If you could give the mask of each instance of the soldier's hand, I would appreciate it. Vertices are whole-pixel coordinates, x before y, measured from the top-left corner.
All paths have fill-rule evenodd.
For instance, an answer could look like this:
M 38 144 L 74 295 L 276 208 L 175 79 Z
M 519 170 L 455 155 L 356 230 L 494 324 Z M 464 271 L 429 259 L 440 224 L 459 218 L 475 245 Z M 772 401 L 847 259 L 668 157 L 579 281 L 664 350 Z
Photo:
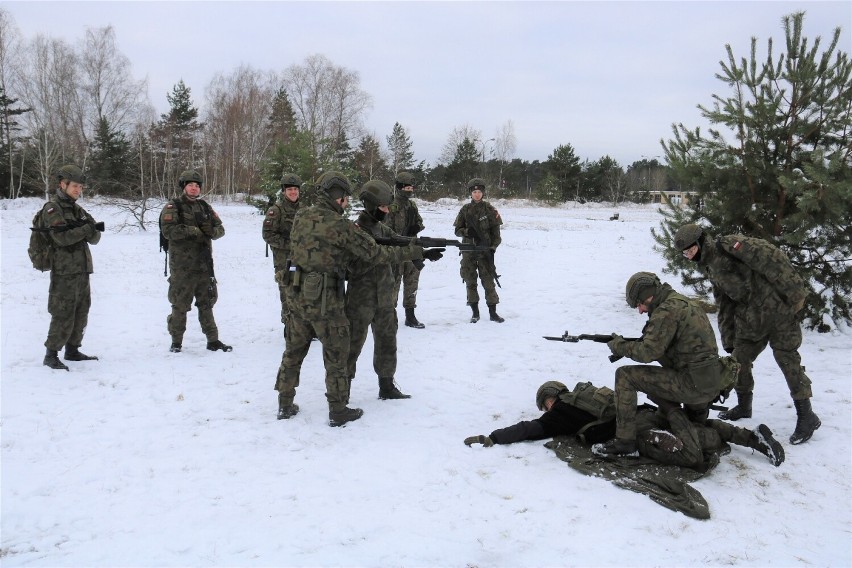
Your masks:
M 204 222 L 199 227 L 202 233 L 206 236 L 212 238 L 214 234 L 213 224 L 209 222 Z
M 95 229 L 100 232 L 104 232 L 105 230 L 105 223 L 103 222 L 98 222 L 94 224 Z
M 617 334 L 613 334 L 613 339 L 606 344 L 611 350 L 612 354 L 620 356 L 624 356 L 624 348 L 628 342 L 621 336 Z
M 481 444 L 485 447 L 490 447 L 494 445 L 494 443 L 490 437 L 482 435 L 474 435 L 476 436 L 471 436 L 465 439 L 464 442 L 468 447 L 472 447 L 472 444 Z
M 423 260 L 419 259 L 416 259 L 411 261 L 413 265 L 418 271 L 422 271 L 425 266 L 425 264 Z
M 423 254 L 423 258 L 433 262 L 438 260 L 442 258 L 445 248 L 431 248 L 433 249 L 424 250 Z
M 199 227 L 195 226 L 186 226 L 187 236 L 189 238 L 199 239 L 205 237 L 202 231 Z

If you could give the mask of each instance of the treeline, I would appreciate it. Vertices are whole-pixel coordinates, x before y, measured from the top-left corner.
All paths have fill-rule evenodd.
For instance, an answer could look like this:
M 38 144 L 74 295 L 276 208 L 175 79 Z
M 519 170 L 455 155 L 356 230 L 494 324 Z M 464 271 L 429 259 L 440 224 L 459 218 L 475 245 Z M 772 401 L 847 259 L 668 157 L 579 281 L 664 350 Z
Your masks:
M 321 172 L 331 169 L 345 171 L 357 185 L 373 178 L 391 182 L 397 171 L 414 171 L 419 183 L 418 197 L 429 199 L 465 195 L 465 182 L 473 176 L 487 179 L 492 197 L 522 197 L 554 202 L 573 200 L 646 200 L 650 192 L 674 187 L 667 168 L 654 158 L 638 161 L 625 168 L 607 155 L 596 161 L 580 161 L 570 144 L 559 145 L 545 160 L 526 161 L 514 157 L 516 141 L 511 120 L 498 127 L 490 138 L 466 124 L 451 131 L 437 165 L 416 159 L 408 130 L 398 122 L 386 136 L 379 137 L 364 126 L 372 104 L 370 95 L 361 88 L 358 72 L 338 66 L 321 54 L 311 56 L 280 71 L 258 70 L 246 65 L 211 78 L 201 101 L 179 77 L 167 98 L 169 112 L 158 116 L 149 98 L 147 82 L 132 77 L 130 60 L 119 51 L 113 27 L 89 28 L 79 43 L 42 35 L 22 39 L 10 14 L 0 7 L 0 195 L 5 198 L 42 195 L 54 189 L 53 173 L 64 163 L 77 163 L 87 172 L 89 192 L 138 201 L 175 194 L 179 172 L 192 167 L 203 174 L 206 190 L 225 196 L 243 194 L 249 197 L 275 192 L 282 171 L 296 172 L 305 180 L 315 180 Z

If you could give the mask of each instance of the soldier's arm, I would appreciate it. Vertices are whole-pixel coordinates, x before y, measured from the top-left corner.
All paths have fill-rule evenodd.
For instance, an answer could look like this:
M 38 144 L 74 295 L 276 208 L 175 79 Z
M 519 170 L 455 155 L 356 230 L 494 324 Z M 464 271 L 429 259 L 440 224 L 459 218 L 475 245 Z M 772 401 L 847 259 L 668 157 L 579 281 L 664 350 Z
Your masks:
M 45 227 L 53 229 L 48 233 L 57 247 L 66 247 L 74 245 L 89 238 L 94 238 L 96 243 L 100 235 L 95 229 L 93 223 L 88 223 L 82 226 L 66 230 L 57 230 L 67 226 L 67 222 L 63 215 L 61 207 L 51 202 L 45 205 L 43 211 L 43 216 Z
M 540 440 L 548 437 L 545 432 L 542 423 L 538 419 L 530 421 L 521 421 L 511 426 L 495 430 L 489 435 L 492 441 L 496 444 L 509 444 L 529 440 Z
M 492 247 L 496 249 L 502 242 L 501 231 L 502 220 L 499 213 L 496 209 L 493 209 L 493 214 L 494 216 L 491 223 L 490 234 Z
M 456 236 L 464 238 L 468 236 L 467 232 L 466 222 L 464 214 L 464 206 L 458 214 L 454 222 L 455 231 L 454 232 Z
M 213 234 L 210 238 L 214 240 L 218 239 L 224 236 L 225 230 L 222 222 L 218 215 L 212 207 L 210 207 L 211 217 L 212 215 Z
M 714 294 L 718 307 L 718 311 L 717 320 L 721 338 L 723 349 L 729 353 L 733 351 L 735 336 L 736 323 L 735 312 L 737 304 L 729 297 L 721 292 L 717 292 L 714 286 Z
M 669 311 L 668 307 L 658 306 L 651 315 L 643 331 L 642 337 L 638 340 L 624 343 L 624 355 L 638 362 L 649 363 L 662 359 L 666 350 L 671 343 L 677 330 L 678 322 L 678 313 Z
M 416 204 L 412 203 L 414 213 L 415 223 L 414 229 L 412 234 L 415 236 L 424 230 L 425 230 L 425 226 L 422 217 Z
M 161 212 L 160 221 L 164 237 L 170 241 L 179 241 L 183 240 L 196 241 L 203 237 L 201 230 L 196 225 L 187 225 L 181 222 L 178 211 L 174 204 L 170 201 Z
M 271 206 L 268 210 L 264 219 L 262 233 L 264 241 L 273 247 L 280 248 L 285 248 L 289 243 L 289 232 L 285 235 L 282 230 L 283 215 L 277 206 Z

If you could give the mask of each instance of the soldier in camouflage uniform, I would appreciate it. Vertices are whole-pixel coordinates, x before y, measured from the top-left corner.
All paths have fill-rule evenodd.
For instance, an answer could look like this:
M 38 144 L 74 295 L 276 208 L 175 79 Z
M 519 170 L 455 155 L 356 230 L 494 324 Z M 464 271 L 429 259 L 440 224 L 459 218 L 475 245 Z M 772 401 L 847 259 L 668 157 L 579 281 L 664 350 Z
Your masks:
M 708 466 L 704 456 L 721 450 L 725 442 L 753 449 L 768 457 L 776 467 L 783 463 L 785 456 L 783 446 L 773 438 L 771 430 L 763 423 L 752 431 L 717 420 L 709 420 L 703 425 L 690 421 L 679 405 L 659 400 L 659 409 L 649 405 L 642 405 L 637 410 L 637 447 L 639 454 L 663 464 L 687 467 L 702 471 Z M 487 447 L 497 444 L 508 444 L 529 440 L 539 440 L 563 435 L 574 436 L 583 431 L 582 442 L 594 444 L 611 438 L 615 431 L 614 420 L 601 421 L 594 415 L 560 398 L 560 394 L 568 392 L 566 385 L 557 381 L 547 381 L 540 386 L 536 394 L 536 403 L 539 410 L 545 412 L 540 418 L 529 421 L 521 421 L 511 426 L 494 430 L 489 436 L 481 435 L 468 437 L 463 441 L 469 446 L 477 443 Z
M 404 171 L 398 173 L 395 179 L 395 197 L 386 217 L 384 223 L 401 236 L 414 237 L 425 229 L 422 218 L 415 203 L 412 199 L 415 187 L 415 179 L 413 174 Z M 422 329 L 426 326 L 416 318 L 415 311 L 420 272 L 422 265 L 418 266 L 408 260 L 394 269 L 394 301 L 396 306 L 401 286 L 403 290 L 403 307 L 405 311 L 405 325 L 417 329 Z
M 276 274 L 286 269 L 290 251 L 290 237 L 293 221 L 300 205 L 299 199 L 302 180 L 295 174 L 287 173 L 282 176 L 281 185 L 281 196 L 268 210 L 263 224 L 262 235 L 264 240 L 272 249 L 274 270 Z M 281 320 L 284 324 L 287 308 L 284 287 L 276 278 L 278 283 L 281 303 Z
M 95 356 L 89 356 L 79 351 L 87 324 L 91 300 L 89 274 L 93 273 L 93 263 L 88 244 L 97 244 L 104 229 L 103 222 L 97 223 L 77 202 L 81 195 L 86 178 L 80 168 L 74 165 L 64 165 L 57 174 L 59 187 L 49 201 L 43 206 L 41 216 L 42 228 L 48 228 L 54 250 L 50 274 L 50 286 L 48 304 L 51 320 L 45 345 L 46 351 L 43 364 L 53 369 L 69 369 L 58 359 L 58 350 L 65 348 L 64 358 L 68 361 L 97 360 Z
M 805 373 L 798 350 L 803 340 L 798 313 L 803 308 L 807 293 L 805 284 L 792 267 L 783 252 L 763 240 L 737 235 L 714 238 L 696 224 L 686 224 L 675 233 L 674 244 L 689 259 L 699 264 L 709 277 L 719 307 L 718 320 L 723 347 L 742 365 L 736 388 L 738 404 L 728 412 L 719 415 L 721 419 L 734 420 L 751 417 L 754 382 L 752 367 L 754 360 L 769 345 L 786 381 L 797 412 L 797 424 L 789 440 L 793 444 L 800 444 L 810 439 L 822 423 L 811 408 L 811 381 Z M 767 254 L 753 254 L 755 248 L 765 250 Z
M 350 347 L 347 365 L 349 380 L 355 379 L 356 363 L 366 340 L 368 329 L 371 328 L 374 342 L 373 367 L 378 377 L 380 399 L 405 399 L 411 396 L 402 393 L 394 383 L 394 377 L 397 365 L 397 340 L 398 322 L 394 302 L 394 280 L 393 267 L 388 264 L 356 259 L 348 268 L 348 287 L 346 297 L 346 314 L 350 322 Z M 401 237 L 383 222 L 394 197 L 390 187 L 380 180 L 372 180 L 363 185 L 359 197 L 364 206 L 356 221 L 356 225 L 372 237 L 383 237 L 390 238 Z M 441 258 L 441 249 L 424 250 L 423 257 L 433 261 Z
M 489 203 L 483 199 L 485 194 L 485 181 L 481 178 L 473 178 L 467 183 L 471 196 L 471 201 L 463 206 L 454 222 L 455 235 L 464 238 L 462 242 L 491 247 L 491 252 L 473 252 L 461 254 L 460 274 L 466 286 L 468 304 L 472 311 L 471 324 L 480 320 L 479 307 L 479 295 L 477 289 L 477 275 L 482 283 L 491 321 L 501 323 L 505 320 L 496 313 L 496 305 L 500 302 L 495 283 L 495 273 L 494 254 L 501 243 L 501 230 L 502 220 L 497 210 Z
M 347 268 L 357 261 L 388 266 L 406 260 L 423 259 L 423 249 L 417 246 L 401 247 L 378 246 L 369 235 L 343 216 L 351 191 L 350 181 L 341 173 L 329 170 L 317 180 L 316 200 L 314 205 L 301 209 L 294 222 L 291 234 L 291 259 L 298 271 L 283 275 L 288 308 L 285 336 L 286 346 L 275 383 L 279 402 L 278 419 L 290 419 L 299 409 L 294 400 L 302 363 L 309 350 L 313 336 L 322 343 L 325 369 L 326 396 L 329 406 L 329 426 L 341 426 L 362 416 L 362 409 L 347 407 L 350 394 L 350 377 L 346 367 L 350 348 L 350 327 L 345 310 L 344 282 Z
M 620 367 L 615 373 L 616 438 L 598 447 L 597 451 L 603 455 L 624 455 L 637 451 L 636 436 L 637 390 L 653 398 L 684 404 L 690 417 L 697 422 L 706 419 L 709 405 L 718 397 L 722 388 L 722 367 L 714 333 L 707 315 L 697 303 L 676 292 L 667 284 L 662 283 L 654 273 L 638 272 L 629 279 L 626 286 L 626 299 L 629 306 L 650 315 L 641 337 L 635 341 L 628 341 L 617 335 L 607 345 L 615 356 L 626 357 L 642 363 L 658 362 L 661 366 L 633 365 Z
M 187 318 L 194 298 L 201 328 L 207 339 L 207 349 L 213 351 L 221 350 L 225 352 L 231 351 L 232 347 L 221 342 L 212 309 L 218 298 L 212 255 L 212 240 L 221 238 L 225 233 L 222 222 L 210 205 L 200 198 L 202 179 L 199 173 L 193 170 L 187 170 L 180 175 L 179 184 L 184 193 L 180 197 L 170 200 L 161 211 L 160 224 L 163 237 L 168 240 L 169 267 L 170 271 L 168 297 L 172 310 L 167 319 L 167 326 L 171 339 L 170 352 L 181 353 Z

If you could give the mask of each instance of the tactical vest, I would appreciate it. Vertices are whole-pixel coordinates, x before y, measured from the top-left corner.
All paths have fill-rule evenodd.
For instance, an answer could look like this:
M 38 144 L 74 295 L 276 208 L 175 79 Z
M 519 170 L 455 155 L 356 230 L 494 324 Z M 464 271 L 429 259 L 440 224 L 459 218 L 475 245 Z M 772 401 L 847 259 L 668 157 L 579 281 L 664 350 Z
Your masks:
M 607 386 L 595 387 L 591 382 L 580 382 L 571 390 L 566 390 L 559 393 L 559 397 L 562 402 L 587 412 L 593 416 L 595 420 L 586 424 L 575 434 L 582 442 L 586 444 L 585 432 L 590 428 L 616 419 L 615 392 Z

